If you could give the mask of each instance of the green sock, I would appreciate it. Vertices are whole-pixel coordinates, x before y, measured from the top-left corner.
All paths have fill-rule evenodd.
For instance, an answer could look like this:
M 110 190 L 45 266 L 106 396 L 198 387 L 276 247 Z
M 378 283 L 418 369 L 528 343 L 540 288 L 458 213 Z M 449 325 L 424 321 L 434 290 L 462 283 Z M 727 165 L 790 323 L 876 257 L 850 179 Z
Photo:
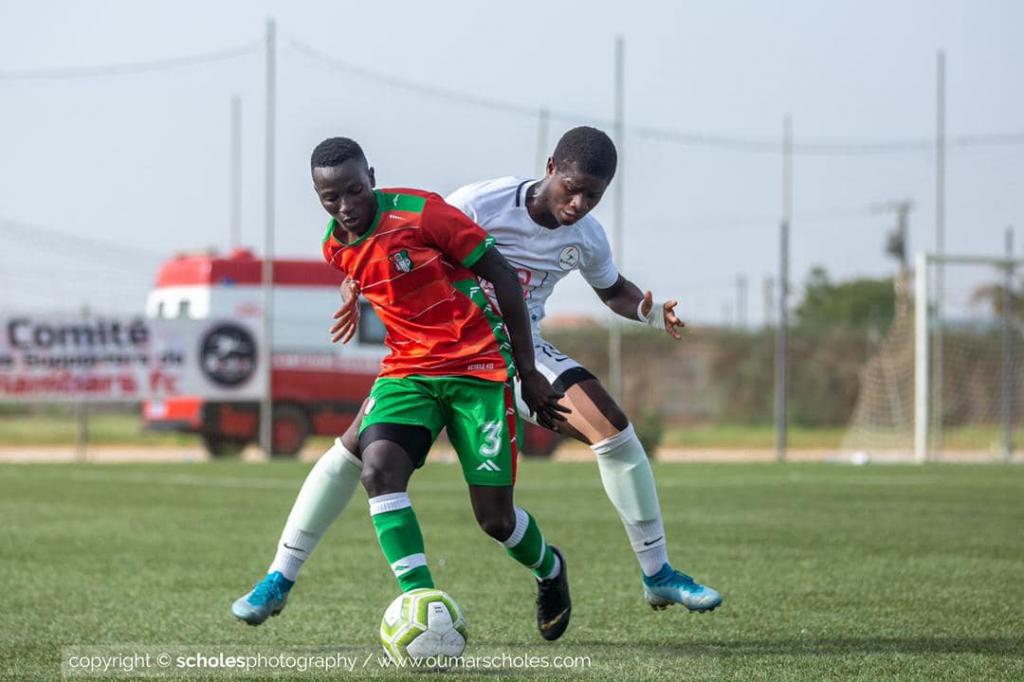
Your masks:
M 534 518 L 527 512 L 521 508 L 515 507 L 516 524 L 511 536 L 502 543 L 506 548 L 509 555 L 517 561 L 531 570 L 538 580 L 550 579 L 556 576 L 561 568 L 557 558 L 552 550 L 547 544 Z
M 382 550 L 403 592 L 421 588 L 434 588 L 434 583 L 426 562 L 424 551 L 424 542 L 418 522 L 406 492 L 377 496 L 369 500 L 372 519 Z

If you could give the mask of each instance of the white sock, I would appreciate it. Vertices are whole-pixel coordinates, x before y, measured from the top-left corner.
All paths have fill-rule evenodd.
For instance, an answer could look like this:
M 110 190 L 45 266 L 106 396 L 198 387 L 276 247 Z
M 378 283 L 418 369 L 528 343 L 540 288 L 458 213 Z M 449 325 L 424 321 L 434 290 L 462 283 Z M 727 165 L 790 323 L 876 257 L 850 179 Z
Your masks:
M 562 565 L 560 559 L 556 553 L 554 556 L 554 562 L 551 571 L 547 575 L 542 578 L 538 578 L 538 580 L 550 580 L 558 576 L 561 570 Z
M 622 432 L 590 446 L 597 456 L 599 469 L 606 493 L 618 512 L 643 573 L 648 576 L 653 576 L 668 562 L 667 547 L 656 487 L 648 458 L 631 424 Z
M 515 525 L 511 534 L 506 540 L 499 542 L 508 549 L 513 548 L 521 542 L 527 531 L 529 522 L 529 515 L 525 510 L 517 506 L 514 507 L 515 519 Z M 553 553 L 554 562 L 551 569 L 548 574 L 541 577 L 535 576 L 538 581 L 550 580 L 558 576 L 561 570 L 561 561 L 557 553 Z M 541 558 L 534 567 L 541 563 L 547 551 L 547 546 L 546 541 L 542 544 Z
M 303 564 L 309 557 L 329 527 L 338 517 L 350 500 L 359 484 L 362 464 L 342 443 L 339 437 L 333 445 L 316 463 L 306 478 L 290 513 L 279 542 L 277 552 L 267 572 L 280 571 L 286 579 L 294 581 Z

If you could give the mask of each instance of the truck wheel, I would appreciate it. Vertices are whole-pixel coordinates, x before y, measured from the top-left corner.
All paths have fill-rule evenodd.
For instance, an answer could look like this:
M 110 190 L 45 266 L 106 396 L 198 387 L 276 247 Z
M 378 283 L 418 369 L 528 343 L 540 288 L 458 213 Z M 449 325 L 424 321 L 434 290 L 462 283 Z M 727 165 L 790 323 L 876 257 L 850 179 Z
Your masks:
M 273 456 L 293 457 L 299 454 L 310 433 L 310 424 L 304 410 L 292 405 L 281 405 L 273 408 L 272 436 Z
M 237 456 L 241 454 L 248 442 L 246 439 L 228 437 L 205 433 L 201 433 L 201 439 L 206 450 L 212 457 Z

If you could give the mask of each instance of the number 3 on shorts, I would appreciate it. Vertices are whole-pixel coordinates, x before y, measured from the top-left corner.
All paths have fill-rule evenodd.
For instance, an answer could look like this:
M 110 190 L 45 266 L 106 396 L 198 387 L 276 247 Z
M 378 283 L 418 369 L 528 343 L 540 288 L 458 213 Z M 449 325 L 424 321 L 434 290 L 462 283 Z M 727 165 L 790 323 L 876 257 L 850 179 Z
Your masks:
M 494 457 L 501 451 L 502 443 L 502 426 L 501 422 L 495 421 L 484 422 L 482 429 L 484 438 L 479 450 L 481 456 L 489 458 Z

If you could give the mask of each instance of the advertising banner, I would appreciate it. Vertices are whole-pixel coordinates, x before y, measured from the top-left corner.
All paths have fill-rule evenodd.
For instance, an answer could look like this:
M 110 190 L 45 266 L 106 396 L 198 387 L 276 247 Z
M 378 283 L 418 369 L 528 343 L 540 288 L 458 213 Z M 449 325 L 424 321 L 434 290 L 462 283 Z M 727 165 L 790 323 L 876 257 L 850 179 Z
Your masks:
M 0 317 L 0 402 L 52 402 L 56 401 L 119 402 L 162 399 L 166 397 L 186 395 L 209 399 L 254 400 L 262 396 L 267 378 L 266 368 L 259 366 L 259 321 L 170 319 L 152 320 L 141 317 L 105 317 L 79 318 L 26 314 Z

